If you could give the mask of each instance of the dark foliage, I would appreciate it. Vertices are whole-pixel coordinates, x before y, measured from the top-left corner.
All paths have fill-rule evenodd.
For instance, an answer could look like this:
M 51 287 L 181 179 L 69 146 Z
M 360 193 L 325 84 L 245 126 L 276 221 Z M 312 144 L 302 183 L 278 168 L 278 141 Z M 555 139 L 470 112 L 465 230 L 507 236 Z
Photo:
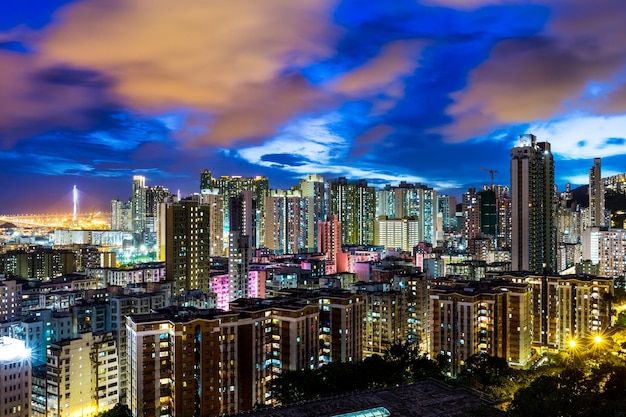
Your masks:
M 97 417 L 132 417 L 131 413 L 129 409 L 126 405 L 118 404 L 116 404 L 112 409 L 101 413 L 96 416 Z

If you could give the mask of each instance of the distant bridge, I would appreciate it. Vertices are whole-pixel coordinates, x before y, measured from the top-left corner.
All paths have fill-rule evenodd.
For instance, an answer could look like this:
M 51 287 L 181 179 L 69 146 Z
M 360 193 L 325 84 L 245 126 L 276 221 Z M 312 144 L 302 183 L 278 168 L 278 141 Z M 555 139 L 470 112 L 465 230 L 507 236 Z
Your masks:
M 95 212 L 97 213 L 77 213 L 75 217 L 73 213 L 39 214 L 22 214 L 0 215 L 0 225 L 7 223 L 12 223 L 19 227 L 40 227 L 56 229 L 63 228 L 71 229 L 108 228 L 109 224 L 109 213 Z

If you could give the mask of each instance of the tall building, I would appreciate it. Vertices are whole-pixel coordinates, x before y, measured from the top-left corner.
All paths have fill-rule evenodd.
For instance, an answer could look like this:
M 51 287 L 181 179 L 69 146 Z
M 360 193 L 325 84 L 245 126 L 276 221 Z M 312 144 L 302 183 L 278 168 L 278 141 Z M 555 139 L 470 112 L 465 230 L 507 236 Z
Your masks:
M 146 192 L 147 188 L 145 184 L 145 177 L 137 175 L 133 177 L 132 189 L 131 204 L 132 228 L 133 233 L 141 233 L 145 230 L 146 224 Z
M 326 184 L 322 176 L 315 174 L 308 174 L 305 178 L 300 180 L 298 187 L 302 196 L 306 201 L 307 213 L 305 217 L 307 222 L 306 227 L 307 232 L 306 239 L 306 251 L 311 252 L 315 252 L 318 247 L 318 229 L 317 224 L 321 221 L 326 220 L 327 208 L 327 199 Z
M 420 224 L 418 220 L 414 219 L 395 219 L 379 218 L 375 224 L 375 239 L 374 244 L 385 248 L 409 252 L 420 243 Z
M 531 287 L 527 284 L 520 284 L 502 280 L 485 281 L 480 282 L 448 281 L 433 285 L 430 290 L 430 296 L 432 312 L 431 339 L 431 357 L 436 357 L 441 354 L 448 356 L 452 374 L 456 375 L 462 367 L 466 359 L 475 354 L 483 352 L 493 356 L 505 358 L 510 365 L 525 366 L 531 358 L 531 337 L 532 333 L 531 308 Z
M 148 313 L 152 310 L 162 308 L 166 305 L 166 297 L 161 291 L 156 293 L 147 293 L 128 295 L 120 295 L 111 297 L 111 328 L 116 336 L 116 341 L 118 349 L 118 359 L 119 369 L 118 386 L 117 386 L 119 402 L 123 404 L 127 404 L 128 374 L 127 337 L 126 318 L 130 315 Z
M 349 181 L 344 177 L 330 180 L 328 190 L 329 214 L 336 215 L 341 222 L 342 226 L 342 243 L 359 245 L 368 244 L 373 244 L 374 240 L 374 225 L 376 213 L 376 197 L 374 187 L 368 185 L 366 180 Z
M 207 293 L 209 289 L 210 255 L 209 251 L 210 231 L 209 221 L 210 217 L 210 206 L 199 201 L 189 199 L 172 204 L 166 204 L 164 217 L 166 242 L 165 249 L 166 257 L 166 277 L 174 282 L 174 293 L 179 296 L 192 289 L 200 289 Z
M 228 272 L 229 292 L 228 301 L 231 302 L 241 298 L 249 298 L 249 265 L 252 258 L 252 249 L 250 245 L 250 241 L 249 236 L 245 235 L 238 231 L 231 231 L 229 241 Z
M 626 276 L 626 229 L 611 229 L 595 227 L 591 227 L 584 230 L 582 237 L 582 246 L 583 260 L 591 261 L 592 264 L 598 266 L 598 275 L 606 277 L 613 277 Z
M 502 278 L 510 279 L 516 282 L 530 285 L 532 293 L 532 344 L 536 347 L 562 351 L 569 349 L 569 342 L 573 339 L 585 338 L 603 331 L 612 326 L 612 297 L 614 293 L 613 279 L 586 275 L 566 275 L 562 276 L 546 275 L 534 275 L 508 276 L 504 274 Z
M 480 194 L 477 192 L 475 187 L 470 187 L 467 192 L 463 193 L 462 198 L 462 209 L 463 221 L 462 236 L 464 241 L 467 246 L 475 239 L 481 237 L 481 227 L 480 220 L 481 222 L 480 203 Z
M 437 200 L 438 212 L 441 217 L 441 228 L 438 228 L 438 231 L 448 231 L 452 229 L 456 228 L 455 214 L 456 212 L 456 198 L 452 196 L 442 195 L 438 195 Z
M 120 201 L 119 199 L 115 199 L 111 201 L 110 207 L 111 213 L 110 222 L 111 226 L 111 230 L 128 231 L 132 231 L 133 224 L 132 223 L 132 214 L 131 201 Z
M 325 254 L 326 274 L 330 275 L 339 272 L 346 272 L 338 270 L 338 256 L 342 251 L 342 224 L 337 215 L 329 215 L 327 221 L 322 221 L 318 223 L 318 252 Z
M 507 186 L 495 186 L 496 198 L 496 208 L 497 214 L 496 233 L 495 248 L 501 250 L 510 250 L 511 246 L 512 236 L 511 211 L 511 205 L 510 188 Z
M 128 349 L 128 405 L 133 417 L 143 416 L 148 417 L 179 415 L 202 416 L 215 416 L 239 411 L 236 372 L 237 351 L 236 346 L 236 316 L 190 314 L 187 310 L 159 310 L 159 313 L 132 315 L 127 319 Z
M 27 416 L 31 415 L 31 374 L 30 349 L 26 349 L 24 341 L 19 340 L 9 337 L 4 337 L 0 336 L 0 382 L 0 411 L 0 415 L 5 416 Z
M 200 192 L 202 193 L 206 193 L 210 191 L 210 190 L 214 188 L 214 180 L 212 176 L 212 172 L 207 169 L 205 169 L 201 172 L 200 177 Z
M 347 291 L 321 291 L 314 296 L 319 297 L 319 320 L 320 328 L 319 333 L 320 345 L 319 364 L 334 362 L 350 363 L 361 362 L 363 355 L 363 338 L 364 304 L 362 296 L 353 294 Z
M 265 208 L 265 242 L 267 248 L 277 254 L 293 254 L 306 251 L 309 241 L 308 237 L 309 231 L 308 226 L 309 224 L 307 216 L 309 215 L 308 205 L 309 199 L 303 198 L 300 190 L 271 190 L 270 195 L 266 197 Z
M 604 186 L 601 175 L 601 158 L 594 158 L 594 165 L 589 172 L 589 186 L 588 190 L 589 198 L 589 220 L 588 227 L 601 227 L 606 226 L 605 221 L 604 206 L 605 208 L 604 193 Z
M 217 256 L 219 257 L 227 255 L 227 246 L 224 234 L 224 214 L 228 209 L 223 195 L 219 195 L 215 189 L 202 194 L 203 201 L 210 206 L 209 215 L 210 213 L 209 229 L 210 227 L 209 236 L 210 256 Z
M 512 270 L 517 271 L 543 272 L 545 270 L 556 271 L 556 229 L 555 225 L 556 195 L 554 181 L 554 163 L 549 142 L 537 142 L 537 138 L 531 134 L 520 135 L 520 143 L 511 150 L 512 231 Z
M 407 219 L 415 222 L 414 225 L 417 226 L 417 238 L 419 242 L 426 242 L 436 246 L 437 234 L 438 204 L 436 190 L 421 184 L 413 184 L 402 181 L 396 186 L 387 185 L 384 189 L 377 192 L 377 208 L 376 215 L 379 220 L 388 220 Z
M 91 353 L 91 346 L 93 342 L 93 337 L 91 333 L 86 333 L 77 338 L 61 340 L 50 345 L 47 351 L 47 408 L 49 416 L 68 417 L 79 415 L 91 415 L 98 411 L 97 395 L 96 386 L 92 378 L 97 374 L 97 368 L 94 375 Z M 116 372 L 118 362 L 111 364 L 112 372 Z
M 161 309 L 149 314 L 131 315 L 127 320 L 129 375 L 128 403 L 133 416 L 159 416 L 188 415 L 210 417 L 252 410 L 256 406 L 271 405 L 268 383 L 285 370 L 311 370 L 319 367 L 320 342 L 326 333 L 332 338 L 329 344 L 329 353 L 335 352 L 338 358 L 344 357 L 360 360 L 361 349 L 357 339 L 360 335 L 354 325 L 360 326 L 363 318 L 360 297 L 352 294 L 325 297 L 321 294 L 313 293 L 303 297 L 283 297 L 272 299 L 239 299 L 232 304 L 231 312 L 176 308 Z M 322 310 L 327 312 L 328 325 L 321 329 L 320 316 Z
M 267 177 L 263 176 L 252 177 L 230 176 L 222 176 L 218 178 L 213 178 L 209 170 L 204 170 L 201 174 L 200 180 L 202 193 L 206 193 L 210 189 L 216 190 L 219 195 L 223 195 L 227 203 L 231 197 L 239 197 L 242 191 L 249 191 L 253 204 L 253 210 L 251 213 L 251 235 L 250 233 L 252 247 L 265 247 L 264 227 L 265 199 L 269 194 L 269 182 Z M 229 210 L 224 210 L 224 237 L 227 242 L 230 231 L 229 227 L 231 224 Z
M 18 319 L 22 316 L 21 308 L 22 294 L 22 284 L 17 282 L 16 280 L 0 280 L 0 322 L 11 321 Z
M 159 210 L 159 206 L 170 199 L 172 195 L 168 189 L 158 185 L 153 187 L 147 187 L 145 192 L 146 202 L 146 206 L 145 213 L 146 217 L 145 222 L 145 231 L 152 235 L 147 239 L 144 239 L 144 243 L 148 243 L 151 244 L 156 241 L 156 236 L 160 224 L 159 219 L 160 212 Z
M 0 253 L 0 270 L 6 274 L 29 280 L 45 280 L 73 273 L 76 269 L 78 262 L 78 256 L 74 251 L 63 249 L 53 249 L 41 246 L 37 246 L 24 249 L 10 250 L 4 253 Z

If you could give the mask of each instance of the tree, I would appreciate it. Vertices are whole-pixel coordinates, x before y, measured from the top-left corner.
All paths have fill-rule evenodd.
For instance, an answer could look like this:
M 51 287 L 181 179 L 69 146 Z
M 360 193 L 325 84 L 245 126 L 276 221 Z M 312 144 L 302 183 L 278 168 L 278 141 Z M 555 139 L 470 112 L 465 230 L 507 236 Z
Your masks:
M 497 357 L 482 352 L 470 356 L 465 362 L 465 366 L 463 370 L 463 376 L 473 378 L 482 385 L 482 389 L 485 390 L 487 385 L 494 384 L 499 378 L 508 374 L 510 369 L 505 359 Z
M 132 415 L 129 408 L 125 405 L 118 403 L 111 409 L 98 414 L 97 413 L 97 417 L 132 417 Z

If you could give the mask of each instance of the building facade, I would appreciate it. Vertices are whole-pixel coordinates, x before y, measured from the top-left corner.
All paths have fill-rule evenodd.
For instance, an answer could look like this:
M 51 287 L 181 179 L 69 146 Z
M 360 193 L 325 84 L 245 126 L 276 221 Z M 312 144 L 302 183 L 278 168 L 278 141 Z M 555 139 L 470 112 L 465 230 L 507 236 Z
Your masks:
M 554 179 L 554 163 L 549 142 L 538 142 L 536 137 L 532 134 L 520 135 L 520 143 L 511 150 L 511 187 L 512 209 L 512 270 L 542 273 L 546 268 L 550 271 L 556 271 L 556 234 L 555 219 L 556 201 Z

